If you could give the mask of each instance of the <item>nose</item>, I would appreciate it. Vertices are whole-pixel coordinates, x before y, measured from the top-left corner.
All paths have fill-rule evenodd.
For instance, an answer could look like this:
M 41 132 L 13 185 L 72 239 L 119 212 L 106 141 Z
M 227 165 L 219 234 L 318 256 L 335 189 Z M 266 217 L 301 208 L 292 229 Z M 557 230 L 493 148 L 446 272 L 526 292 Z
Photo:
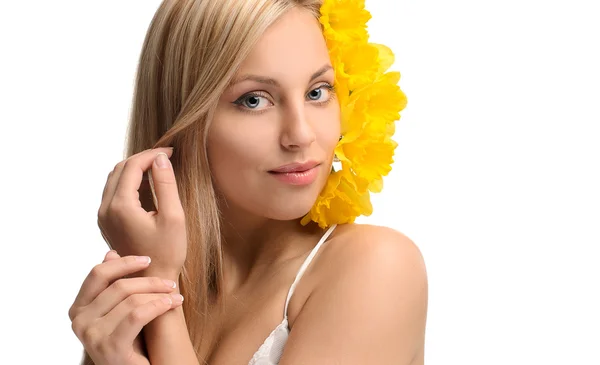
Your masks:
M 316 135 L 310 120 L 306 114 L 305 105 L 297 105 L 289 108 L 288 112 L 283 117 L 281 139 L 281 145 L 288 150 L 297 150 L 309 147 L 316 139 Z

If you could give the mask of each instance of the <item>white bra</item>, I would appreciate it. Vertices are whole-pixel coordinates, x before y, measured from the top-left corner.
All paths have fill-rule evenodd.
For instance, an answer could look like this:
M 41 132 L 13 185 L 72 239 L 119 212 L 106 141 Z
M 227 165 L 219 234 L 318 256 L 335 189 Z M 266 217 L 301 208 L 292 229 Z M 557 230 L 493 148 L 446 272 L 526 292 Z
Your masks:
M 274 329 L 250 360 L 249 365 L 277 365 L 281 357 L 290 332 L 288 325 L 287 311 L 289 302 L 298 282 L 303 275 L 306 269 L 319 249 L 333 231 L 337 225 L 333 224 L 325 233 L 301 266 L 296 276 L 294 281 L 289 289 L 285 305 L 283 321 Z

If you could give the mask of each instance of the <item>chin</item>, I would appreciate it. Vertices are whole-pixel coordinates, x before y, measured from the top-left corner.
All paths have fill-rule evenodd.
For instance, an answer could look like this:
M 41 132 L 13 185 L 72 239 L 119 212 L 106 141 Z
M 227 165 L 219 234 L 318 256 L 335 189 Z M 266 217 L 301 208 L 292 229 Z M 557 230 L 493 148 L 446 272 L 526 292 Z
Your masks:
M 244 205 L 251 214 L 279 221 L 290 220 L 301 218 L 308 213 L 314 204 L 320 192 L 315 185 L 312 189 L 308 189 L 301 191 L 289 191 L 273 189 L 264 189 L 253 194 L 248 193 L 246 196 L 253 196 L 251 201 L 246 201 Z
M 308 201 L 299 201 L 299 199 L 294 202 L 286 204 L 274 204 L 267 207 L 266 212 L 262 214 L 267 218 L 275 220 L 284 221 L 293 220 L 301 218 L 305 216 L 309 212 L 313 205 L 315 200 Z
M 304 217 L 308 213 L 315 203 L 326 182 L 324 178 L 320 178 L 308 187 L 304 187 L 294 191 L 273 189 L 265 194 L 261 194 L 262 210 L 264 216 L 270 219 L 279 220 L 293 220 Z

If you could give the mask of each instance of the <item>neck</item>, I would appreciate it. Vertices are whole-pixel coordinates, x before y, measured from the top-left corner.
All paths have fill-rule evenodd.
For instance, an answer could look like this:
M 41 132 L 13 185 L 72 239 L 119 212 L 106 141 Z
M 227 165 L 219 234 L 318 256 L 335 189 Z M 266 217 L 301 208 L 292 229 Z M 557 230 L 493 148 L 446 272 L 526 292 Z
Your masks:
M 259 278 L 277 269 L 280 265 L 300 256 L 311 250 L 324 232 L 317 225 L 312 223 L 306 226 L 300 225 L 300 219 L 285 221 L 280 221 L 259 217 L 253 217 L 246 214 L 235 214 L 229 210 L 223 213 L 223 223 L 221 228 L 223 241 L 223 268 L 226 291 L 231 292 L 241 287 L 253 278 Z

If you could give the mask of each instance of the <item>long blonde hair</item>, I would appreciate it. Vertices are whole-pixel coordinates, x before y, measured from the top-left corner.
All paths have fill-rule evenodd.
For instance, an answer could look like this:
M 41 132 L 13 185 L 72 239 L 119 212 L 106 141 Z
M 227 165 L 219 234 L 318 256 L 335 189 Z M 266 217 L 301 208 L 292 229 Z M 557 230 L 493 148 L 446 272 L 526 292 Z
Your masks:
M 293 7 L 303 7 L 318 17 L 322 0 L 164 0 L 154 15 L 146 35 L 139 61 L 127 139 L 126 158 L 149 148 L 172 146 L 174 150 L 172 161 L 187 222 L 188 244 L 187 258 L 179 284 L 184 299 L 183 308 L 191 340 L 198 356 L 209 306 L 221 303 L 223 285 L 220 220 L 216 194 L 212 181 L 206 148 L 207 132 L 219 99 L 251 50 L 266 29 Z M 84 364 L 92 364 L 91 358 L 85 353 Z

